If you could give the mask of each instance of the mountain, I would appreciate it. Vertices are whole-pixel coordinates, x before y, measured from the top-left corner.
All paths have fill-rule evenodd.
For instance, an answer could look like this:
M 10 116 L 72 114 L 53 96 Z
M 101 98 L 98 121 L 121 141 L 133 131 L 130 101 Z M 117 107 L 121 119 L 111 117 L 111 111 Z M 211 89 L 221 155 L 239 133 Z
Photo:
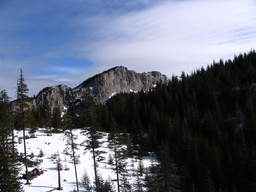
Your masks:
M 52 112 L 55 107 L 59 107 L 61 111 L 66 107 L 73 103 L 78 104 L 82 101 L 93 98 L 96 103 L 103 103 L 116 94 L 121 93 L 137 92 L 142 91 L 146 92 L 155 87 L 158 82 L 167 82 L 167 77 L 159 72 L 155 71 L 150 72 L 138 73 L 134 71 L 129 70 L 125 67 L 121 66 L 117 66 L 94 76 L 86 80 L 74 88 L 69 87 L 66 85 L 59 85 L 45 88 L 41 90 L 38 94 L 33 100 L 33 102 L 36 106 L 41 105 L 48 105 Z
M 63 110 L 65 106 L 69 106 L 74 100 L 73 94 L 72 92 L 72 88 L 71 88 L 66 85 L 56 85 L 58 86 L 47 87 L 41 90 L 38 94 L 35 99 L 35 103 L 37 106 L 40 105 L 46 105 L 50 106 L 51 112 L 52 112 L 55 107 L 59 107 L 62 111 Z
M 88 79 L 73 89 L 73 92 L 76 99 L 82 99 L 85 95 L 89 95 L 94 97 L 97 103 L 103 103 L 109 99 L 109 98 L 118 93 L 123 93 L 143 91 L 147 92 L 155 86 L 159 82 L 166 82 L 167 80 L 166 76 L 160 73 L 155 71 L 146 73 L 137 73 L 134 71 L 129 70 L 125 67 L 119 66 L 110 69 L 102 73 L 96 75 Z

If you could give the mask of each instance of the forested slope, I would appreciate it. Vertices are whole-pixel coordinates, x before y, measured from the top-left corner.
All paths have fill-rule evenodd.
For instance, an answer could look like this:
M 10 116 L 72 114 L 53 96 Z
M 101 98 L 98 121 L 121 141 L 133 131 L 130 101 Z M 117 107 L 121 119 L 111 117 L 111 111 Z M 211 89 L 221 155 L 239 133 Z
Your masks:
M 220 61 L 209 66 L 205 69 L 200 69 L 189 75 L 183 73 L 179 78 L 174 76 L 168 84 L 160 84 L 149 93 L 127 94 L 120 94 L 112 98 L 104 105 L 100 107 L 99 118 L 103 128 L 110 131 L 115 128 L 132 133 L 135 141 L 143 146 L 145 150 L 152 150 L 156 152 L 161 162 L 161 166 L 152 171 L 151 177 L 149 191 L 180 191 L 193 192 L 220 191 L 224 192 L 245 191 L 256 191 L 256 68 L 256 51 L 251 52 L 237 56 L 232 60 Z

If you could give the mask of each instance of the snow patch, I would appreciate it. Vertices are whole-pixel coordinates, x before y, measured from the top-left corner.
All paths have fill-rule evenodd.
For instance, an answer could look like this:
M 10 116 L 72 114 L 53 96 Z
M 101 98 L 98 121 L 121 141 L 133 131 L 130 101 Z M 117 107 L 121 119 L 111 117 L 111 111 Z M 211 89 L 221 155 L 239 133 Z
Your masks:
M 117 94 L 118 93 L 114 92 L 108 97 L 109 99 Z
M 61 172 L 61 181 L 63 189 L 62 192 L 69 192 L 75 190 L 75 180 L 74 167 L 70 160 L 70 158 L 65 152 L 66 144 L 67 142 L 64 133 L 49 134 L 46 129 L 42 128 L 35 131 L 35 138 L 26 139 L 28 157 L 33 153 L 34 155 L 33 160 L 37 159 L 42 160 L 42 163 L 36 167 L 40 169 L 44 170 L 44 173 L 32 180 L 30 185 L 25 185 L 25 180 L 22 180 L 22 185 L 25 192 L 45 192 L 55 188 L 58 186 L 58 181 L 55 157 L 58 153 L 60 158 L 63 169 Z M 81 129 L 77 129 L 72 132 L 76 138 L 75 142 L 79 144 L 75 154 L 79 157 L 79 164 L 77 164 L 78 175 L 80 190 L 81 192 L 85 192 L 81 182 L 82 177 L 86 171 L 93 185 L 94 175 L 92 155 L 90 151 L 85 151 L 82 143 L 88 138 L 81 134 Z M 116 174 L 112 170 L 108 164 L 108 160 L 109 154 L 113 154 L 108 147 L 108 142 L 107 140 L 108 134 L 103 132 L 104 137 L 100 140 L 104 143 L 100 149 L 101 150 L 105 151 L 104 158 L 106 159 L 98 163 L 98 173 L 105 179 L 116 180 Z M 128 178 L 130 183 L 135 187 L 136 181 L 134 173 L 139 165 L 139 160 L 128 158 L 127 161 Z M 142 163 L 143 163 L 145 170 L 153 164 L 157 164 L 158 163 L 152 152 L 149 156 L 143 157 Z M 19 153 L 24 153 L 22 135 L 22 131 L 18 131 L 14 134 L 16 135 L 17 147 Z M 21 165 L 20 174 L 25 172 L 25 167 Z M 115 190 L 117 185 L 114 181 L 112 184 Z M 26 135 L 29 136 L 28 130 L 26 130 Z M 30 172 L 34 167 L 29 167 Z M 40 153 L 44 153 L 42 157 L 40 157 Z
M 65 105 L 63 108 L 63 111 L 61 113 L 61 118 L 63 118 L 63 117 L 66 113 L 68 109 Z
M 129 92 L 132 93 L 136 93 L 139 92 L 132 89 L 130 89 Z

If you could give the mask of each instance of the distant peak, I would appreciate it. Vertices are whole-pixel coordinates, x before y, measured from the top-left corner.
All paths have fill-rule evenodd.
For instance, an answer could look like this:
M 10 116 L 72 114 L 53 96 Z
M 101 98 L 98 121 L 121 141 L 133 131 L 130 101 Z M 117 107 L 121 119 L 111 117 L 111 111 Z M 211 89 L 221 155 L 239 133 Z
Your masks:
M 120 65 L 121 66 L 115 66 L 114 69 L 128 69 L 124 66 Z
M 67 88 L 68 86 L 64 84 L 60 84 L 55 87 L 58 87 L 65 88 L 63 87 Z
M 107 70 L 102 73 L 104 73 L 112 71 L 120 71 L 125 70 L 126 71 L 129 69 L 124 66 L 120 65 L 121 66 L 116 66 Z

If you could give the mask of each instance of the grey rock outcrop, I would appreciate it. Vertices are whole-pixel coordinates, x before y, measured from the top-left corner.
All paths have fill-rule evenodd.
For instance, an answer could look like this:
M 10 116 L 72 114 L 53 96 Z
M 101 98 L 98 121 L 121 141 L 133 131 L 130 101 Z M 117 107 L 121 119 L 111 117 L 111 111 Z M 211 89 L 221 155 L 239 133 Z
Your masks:
M 65 85 L 56 85 L 58 86 L 48 87 L 47 87 L 40 91 L 38 95 L 36 96 L 35 101 L 36 106 L 41 105 L 47 105 L 50 107 L 51 111 L 52 112 L 55 107 L 59 107 L 62 112 L 65 106 L 66 107 L 70 105 L 73 101 L 74 100 L 72 90 L 73 89 Z
M 159 72 L 154 71 L 145 73 L 137 73 L 134 71 L 129 70 L 125 67 L 119 66 L 110 69 L 102 73 L 96 75 L 86 80 L 82 83 L 73 89 L 65 85 L 60 85 L 51 87 L 47 87 L 40 91 L 38 95 L 33 99 L 33 103 L 37 106 L 42 105 L 48 105 L 52 112 L 55 107 L 59 107 L 60 111 L 63 111 L 64 107 L 67 107 L 71 104 L 79 105 L 79 102 L 84 100 L 93 98 L 96 103 L 103 103 L 116 94 L 120 93 L 124 93 L 144 91 L 148 91 L 154 87 L 158 82 L 163 82 L 163 83 L 167 81 L 167 77 Z
M 167 77 L 159 72 L 137 73 L 134 71 L 129 70 L 125 67 L 119 66 L 108 70 L 104 72 L 94 76 L 85 81 L 75 88 L 73 90 L 74 95 L 76 99 L 82 99 L 85 95 L 89 95 L 93 97 L 97 103 L 103 103 L 107 101 L 111 97 L 116 94 L 120 93 L 124 93 L 144 91 L 148 91 L 153 88 L 156 84 L 161 81 L 163 83 L 167 81 Z

